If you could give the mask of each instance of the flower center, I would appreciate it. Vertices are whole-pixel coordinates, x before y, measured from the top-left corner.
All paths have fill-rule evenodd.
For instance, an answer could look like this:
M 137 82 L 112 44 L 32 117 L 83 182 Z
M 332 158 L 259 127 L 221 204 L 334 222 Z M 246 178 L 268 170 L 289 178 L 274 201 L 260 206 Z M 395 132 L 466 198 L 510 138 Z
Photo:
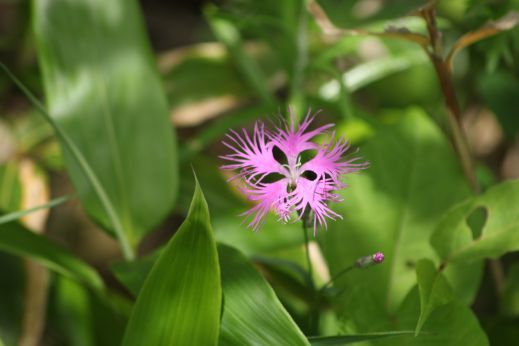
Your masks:
M 297 186 L 297 181 L 300 175 L 300 168 L 302 164 L 301 162 L 301 158 L 302 157 L 298 156 L 295 162 L 293 162 L 286 164 L 281 165 L 286 169 L 288 174 L 286 176 L 289 180 L 288 184 L 288 188 L 289 192 L 291 192 L 295 190 Z

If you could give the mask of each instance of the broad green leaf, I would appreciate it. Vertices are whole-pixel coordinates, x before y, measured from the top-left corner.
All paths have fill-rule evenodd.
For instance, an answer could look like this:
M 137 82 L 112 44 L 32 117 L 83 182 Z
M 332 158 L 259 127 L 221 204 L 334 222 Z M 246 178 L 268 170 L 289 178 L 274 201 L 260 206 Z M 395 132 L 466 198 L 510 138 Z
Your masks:
M 26 229 L 16 222 L 11 222 L 0 225 L 0 250 L 17 255 L 31 258 L 41 263 L 45 266 L 59 273 L 88 284 L 95 289 L 103 289 L 103 282 L 95 270 L 65 249 L 42 236 L 36 234 Z
M 389 338 L 399 336 L 412 336 L 414 332 L 410 331 L 391 331 L 387 332 L 382 332 L 366 334 L 362 334 L 340 335 L 336 336 L 314 337 L 309 337 L 310 344 L 313 346 L 326 346 L 343 345 L 378 339 Z
M 421 259 L 416 266 L 416 270 L 417 280 L 420 298 L 420 314 L 415 331 L 415 335 L 419 334 L 425 322 L 431 313 L 438 307 L 447 303 L 453 299 L 452 294 L 452 290 L 444 276 L 439 272 L 436 269 L 433 262 L 426 259 Z
M 111 215 L 106 209 L 106 204 L 111 204 L 125 236 L 132 245 L 159 223 L 171 209 L 176 193 L 177 182 L 174 137 L 168 121 L 168 106 L 145 33 L 143 21 L 137 1 L 69 0 L 34 0 L 34 29 L 38 54 L 49 113 L 53 121 L 57 123 L 69 140 L 61 139 L 68 171 L 88 213 L 106 228 L 113 230 L 117 228 Z M 90 167 L 100 186 L 93 186 L 91 178 L 85 176 L 85 164 Z M 84 158 L 85 163 L 78 162 L 76 152 L 70 148 L 72 143 Z M 108 201 L 100 201 L 99 190 L 105 191 Z
M 519 180 L 502 183 L 489 189 L 482 195 L 468 199 L 451 210 L 448 214 L 444 216 L 431 238 L 431 242 L 442 259 L 449 262 L 474 261 L 486 258 L 497 258 L 508 252 L 519 250 Z M 481 230 L 479 235 L 474 234 L 467 222 L 471 215 L 480 208 L 484 208 L 487 213 L 487 219 Z
M 487 336 L 481 327 L 477 318 L 473 312 L 463 304 L 454 301 L 440 307 L 433 311 L 423 326 L 423 331 L 416 337 L 399 340 L 398 345 L 405 346 L 457 346 L 461 345 L 488 346 L 489 344 Z M 410 292 L 404 301 L 394 321 L 396 321 L 401 328 L 413 328 L 417 323 L 417 318 L 420 308 L 420 300 L 418 296 L 418 290 L 415 286 Z M 396 345 L 388 340 L 387 342 L 377 343 L 377 345 L 386 345 L 391 346 Z
M 48 202 L 38 206 L 24 210 L 17 211 L 9 213 L 4 215 L 0 215 L 0 224 L 2 224 L 10 222 L 23 217 L 31 213 L 39 210 L 48 208 L 52 208 L 59 205 L 64 203 L 70 200 L 71 196 L 63 196 L 54 199 Z
M 396 329 L 390 324 L 391 318 L 409 290 L 416 283 L 415 264 L 424 257 L 437 260 L 435 253 L 428 241 L 441 216 L 453 205 L 469 195 L 469 189 L 453 151 L 445 137 L 424 112 L 416 108 L 411 108 L 405 111 L 389 112 L 382 114 L 383 123 L 374 123 L 375 134 L 360 150 L 360 155 L 370 162 L 370 167 L 362 173 L 348 176 L 345 180 L 350 187 L 340 193 L 345 200 L 334 209 L 343 216 L 343 220 L 329 223 L 328 231 L 317 234 L 332 275 L 347 267 L 358 258 L 381 250 L 385 255 L 385 261 L 380 265 L 368 270 L 352 271 L 336 282 L 336 287 L 345 289 L 344 293 L 335 299 L 337 313 L 354 321 L 358 326 L 357 332 L 371 332 Z M 446 268 L 446 277 L 451 281 L 455 294 L 468 304 L 474 298 L 481 275 L 481 262 L 476 262 L 470 266 L 465 264 Z M 356 318 L 370 308 L 376 321 L 367 319 L 358 323 Z M 356 290 L 366 290 L 365 304 L 352 298 Z
M 308 343 L 300 330 L 278 300 L 273 290 L 256 270 L 247 258 L 235 249 L 225 245 L 219 245 L 218 252 L 221 266 L 222 284 L 224 295 L 224 304 L 219 345 L 243 345 L 247 344 L 270 345 L 307 345 Z
M 123 345 L 213 345 L 217 343 L 220 324 L 221 298 L 220 273 L 217 251 L 210 223 L 208 207 L 198 183 L 196 183 L 194 195 L 187 218 L 165 247 L 149 273 L 134 306 L 123 340 Z

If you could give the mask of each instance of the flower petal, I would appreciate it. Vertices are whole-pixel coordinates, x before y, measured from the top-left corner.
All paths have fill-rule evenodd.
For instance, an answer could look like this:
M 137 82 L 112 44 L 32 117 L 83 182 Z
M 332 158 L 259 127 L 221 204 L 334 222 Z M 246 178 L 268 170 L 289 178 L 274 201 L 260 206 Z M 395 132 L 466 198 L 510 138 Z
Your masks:
M 242 135 L 231 129 L 231 134 L 227 134 L 228 141 L 222 143 L 226 146 L 233 152 L 227 155 L 221 156 L 221 158 L 231 163 L 220 167 L 222 169 L 232 170 L 237 169 L 241 171 L 230 180 L 240 177 L 244 177 L 249 183 L 253 183 L 259 181 L 268 174 L 275 173 L 284 174 L 285 169 L 274 159 L 272 143 L 267 141 L 268 132 L 265 128 L 263 123 L 257 122 L 254 127 L 252 139 L 244 129 Z
M 318 144 L 311 142 L 311 139 L 328 129 L 334 126 L 333 124 L 328 124 L 311 131 L 306 131 L 316 116 L 308 114 L 296 130 L 295 121 L 294 117 L 291 115 L 289 124 L 286 124 L 285 129 L 277 129 L 276 133 L 273 134 L 272 139 L 272 143 L 285 153 L 287 157 L 289 166 L 293 167 L 296 163 L 299 155 L 305 150 L 318 149 Z
M 335 187 L 336 190 L 346 186 L 340 182 L 340 176 L 344 174 L 350 173 L 367 168 L 368 164 L 367 162 L 355 163 L 361 158 L 357 157 L 349 160 L 343 160 L 343 155 L 346 153 L 350 146 L 347 140 L 342 137 L 333 143 L 333 133 L 330 138 L 329 142 L 319 147 L 315 156 L 310 160 L 302 165 L 300 169 L 301 172 L 310 171 L 314 172 L 317 176 L 317 181 L 327 177 L 332 179 L 336 186 Z
M 281 220 L 288 221 L 291 212 L 290 199 L 290 194 L 287 190 L 288 181 L 287 177 L 280 180 L 273 183 L 266 183 L 268 184 L 259 183 L 254 185 L 250 185 L 250 188 L 245 188 L 241 189 L 250 201 L 258 202 L 255 206 L 241 215 L 242 216 L 253 216 L 248 226 L 257 231 L 262 225 L 267 214 L 270 209 L 274 210 Z
M 332 192 L 336 189 L 335 183 L 330 179 L 316 179 L 312 181 L 300 176 L 297 182 L 297 186 L 293 193 L 293 196 L 290 202 L 295 208 L 301 218 L 304 213 L 309 210 L 313 212 L 314 237 L 316 233 L 317 224 L 326 228 L 327 226 L 326 218 L 334 220 L 342 217 L 328 207 L 328 202 L 337 202 L 342 201 L 339 195 Z

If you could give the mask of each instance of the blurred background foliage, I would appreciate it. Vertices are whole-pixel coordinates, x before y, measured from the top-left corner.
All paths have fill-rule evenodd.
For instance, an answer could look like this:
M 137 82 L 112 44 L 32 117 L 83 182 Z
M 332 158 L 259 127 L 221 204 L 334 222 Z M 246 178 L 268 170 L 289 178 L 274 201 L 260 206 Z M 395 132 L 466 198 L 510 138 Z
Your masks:
M 519 58 L 518 0 L 379 1 L 303 0 L 140 1 L 0 0 L 0 60 L 19 80 L 20 85 L 3 71 L 0 78 L 0 345 L 117 345 L 139 343 L 137 337 L 153 336 L 156 344 L 182 339 L 193 330 L 215 331 L 195 340 L 201 344 L 306 344 L 308 336 L 358 335 L 347 339 L 310 339 L 311 344 L 340 344 L 356 341 L 363 345 L 515 345 L 519 337 L 519 182 Z M 345 201 L 333 208 L 345 217 L 319 232 L 310 245 L 315 277 L 307 276 L 300 224 L 281 224 L 271 215 L 258 234 L 246 229 L 238 215 L 250 205 L 218 167 L 225 148 L 219 142 L 230 128 L 251 127 L 255 120 L 286 116 L 289 105 L 300 115 L 321 109 L 316 123 L 335 122 L 337 134 L 346 136 L 371 164 L 366 172 L 346 178 L 349 188 L 341 193 Z M 375 268 L 354 270 L 334 281 L 332 289 L 316 293 L 309 281 L 321 285 L 359 258 L 383 250 L 387 260 Z M 460 114 L 455 114 L 438 77 L 445 70 L 457 98 Z M 154 331 L 180 317 L 190 322 L 163 335 Z M 168 295 L 181 280 L 191 283 L 190 292 L 181 297 Z M 471 155 L 460 154 L 460 128 Z M 178 310 L 176 300 L 200 305 Z M 176 237 L 171 238 L 187 216 L 192 198 L 191 213 Z M 435 33 L 426 19 L 431 12 L 435 19 Z M 205 232 L 188 232 L 193 223 Z M 15 212 L 37 207 L 36 213 Z M 194 170 L 202 191 L 195 188 Z M 212 316 L 201 324 L 197 316 Z

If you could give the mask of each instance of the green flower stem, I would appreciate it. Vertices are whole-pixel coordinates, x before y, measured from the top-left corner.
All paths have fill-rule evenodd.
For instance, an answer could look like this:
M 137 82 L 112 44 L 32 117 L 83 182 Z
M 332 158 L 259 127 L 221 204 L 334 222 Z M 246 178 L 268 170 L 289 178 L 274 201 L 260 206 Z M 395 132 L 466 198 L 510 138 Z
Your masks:
M 319 292 L 321 292 L 325 290 L 327 288 L 339 278 L 352 270 L 353 269 L 358 267 L 354 265 L 352 265 L 343 269 L 336 274 L 319 289 Z

